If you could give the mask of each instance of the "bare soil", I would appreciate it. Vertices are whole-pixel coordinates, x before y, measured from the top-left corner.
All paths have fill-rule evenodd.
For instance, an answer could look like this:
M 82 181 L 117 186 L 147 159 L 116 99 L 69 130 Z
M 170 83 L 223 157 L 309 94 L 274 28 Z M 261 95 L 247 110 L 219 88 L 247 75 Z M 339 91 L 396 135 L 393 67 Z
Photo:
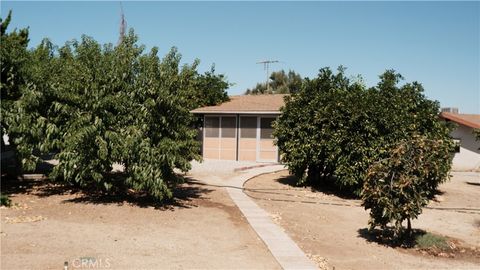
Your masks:
M 72 190 L 50 183 L 45 180 L 28 180 L 2 187 L 2 192 L 10 193 L 14 206 L 7 208 L 1 207 L 1 269 L 63 269 L 64 262 L 68 262 L 70 269 L 231 269 L 280 269 L 279 265 L 222 188 L 206 185 L 191 179 L 176 191 L 176 200 L 169 205 L 158 205 L 148 199 L 99 195 L 95 196 Z
M 377 242 L 367 231 L 369 215 L 360 204 L 359 200 L 344 198 L 331 193 L 304 187 L 294 187 L 295 179 L 285 171 L 262 175 L 248 181 L 245 185 L 245 192 L 270 214 L 275 221 L 284 228 L 309 257 L 316 261 L 319 267 L 330 269 L 480 269 L 480 196 L 479 175 L 454 175 L 451 181 L 440 186 L 440 193 L 423 212 L 418 219 L 412 222 L 413 227 L 449 237 L 455 245 L 452 253 L 434 252 L 394 247 Z

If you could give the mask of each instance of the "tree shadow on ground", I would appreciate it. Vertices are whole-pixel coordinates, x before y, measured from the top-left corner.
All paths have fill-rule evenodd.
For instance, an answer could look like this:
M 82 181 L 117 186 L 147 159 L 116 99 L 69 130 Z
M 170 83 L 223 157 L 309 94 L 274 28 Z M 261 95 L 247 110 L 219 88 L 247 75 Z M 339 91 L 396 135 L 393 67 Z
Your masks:
M 371 230 L 364 228 L 357 230 L 359 237 L 364 238 L 368 242 L 373 242 L 381 245 L 390 247 L 395 248 L 399 247 L 404 248 L 413 248 L 415 245 L 415 239 L 427 233 L 426 231 L 419 229 L 412 229 L 412 233 L 410 236 L 406 236 L 398 239 L 394 237 L 394 232 L 393 228 L 388 227 L 385 231 L 378 229 Z
M 43 175 L 38 175 L 26 174 L 24 179 L 6 175 L 2 175 L 2 179 L 1 184 L 2 193 L 7 194 L 13 196 L 17 194 L 30 194 L 35 195 L 40 197 L 44 197 L 52 195 L 72 194 L 78 192 L 66 185 L 59 185 L 55 182 L 51 181 Z
M 480 183 L 478 182 L 471 182 L 467 181 L 466 183 L 469 185 L 478 186 L 480 186 Z
M 23 179 L 5 176 L 2 175 L 1 187 L 2 193 L 14 197 L 19 194 L 33 195 L 39 197 L 47 197 L 55 195 L 74 195 L 74 198 L 65 199 L 63 203 L 109 204 L 116 204 L 118 205 L 129 204 L 144 208 L 151 207 L 162 210 L 173 210 L 176 208 L 190 208 L 195 206 L 192 202 L 196 199 L 198 199 L 213 191 L 213 189 L 204 188 L 194 179 L 185 179 L 184 183 L 179 185 L 172 190 L 173 195 L 171 199 L 167 199 L 160 201 L 142 192 L 136 192 L 132 190 L 128 190 L 116 191 L 107 193 L 94 187 L 79 187 L 60 182 L 53 181 L 42 175 L 31 176 Z
M 35 170 L 26 172 L 21 172 L 21 170 L 17 168 L 12 171 L 2 172 L 1 179 L 1 187 L 2 193 L 11 194 L 28 193 L 35 189 L 39 187 L 41 181 L 47 181 L 49 173 L 53 170 L 54 165 L 47 161 L 41 161 L 36 166 Z M 59 189 L 53 190 L 52 188 L 53 195 L 58 194 L 63 194 L 69 188 L 65 187 L 64 190 Z M 49 195 L 47 191 L 45 191 L 45 196 Z M 42 156 L 45 157 L 51 157 L 49 156 Z
M 134 205 L 142 208 L 151 207 L 161 210 L 175 210 L 175 208 L 191 208 L 197 206 L 192 202 L 196 199 L 202 198 L 207 194 L 214 190 L 201 187 L 195 183 L 195 181 L 190 180 L 177 186 L 173 191 L 173 195 L 171 199 L 167 199 L 160 201 L 142 192 L 131 192 L 115 194 L 111 194 L 94 192 L 82 192 L 80 197 L 65 200 L 64 203 L 79 203 L 102 204 L 115 204 L 119 205 L 128 204 Z
M 323 193 L 327 195 L 333 195 L 339 197 L 343 199 L 358 199 L 358 197 L 351 192 L 345 190 L 341 190 L 334 186 L 331 182 L 327 181 L 323 181 L 317 184 L 309 185 L 311 184 L 299 184 L 297 176 L 291 175 L 284 176 L 275 180 L 279 183 L 293 187 L 309 187 L 312 192 L 319 192 Z
M 474 221 L 474 226 L 478 228 L 479 230 L 480 228 L 480 219 L 478 219 Z

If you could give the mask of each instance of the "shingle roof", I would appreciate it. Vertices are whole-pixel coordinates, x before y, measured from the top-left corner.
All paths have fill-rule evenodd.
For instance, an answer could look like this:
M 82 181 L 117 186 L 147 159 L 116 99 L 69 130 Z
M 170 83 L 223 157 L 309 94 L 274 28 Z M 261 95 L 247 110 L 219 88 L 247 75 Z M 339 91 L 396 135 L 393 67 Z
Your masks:
M 270 94 L 268 95 L 245 95 L 231 96 L 229 101 L 220 104 L 215 106 L 208 106 L 195 109 L 190 112 L 200 114 L 227 113 L 244 113 L 267 114 L 280 114 L 280 109 L 284 104 L 284 100 L 285 94 Z
M 471 128 L 480 128 L 480 115 L 476 114 L 458 114 L 446 112 L 443 112 L 439 115 L 443 118 Z

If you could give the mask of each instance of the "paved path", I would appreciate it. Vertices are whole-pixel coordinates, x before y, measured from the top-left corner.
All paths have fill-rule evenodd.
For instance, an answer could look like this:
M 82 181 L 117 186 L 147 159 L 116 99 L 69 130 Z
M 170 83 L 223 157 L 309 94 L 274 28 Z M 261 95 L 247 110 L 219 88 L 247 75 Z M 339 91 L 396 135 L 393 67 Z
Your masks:
M 226 184 L 231 187 L 226 188 L 229 195 L 247 219 L 252 227 L 267 246 L 280 265 L 285 269 L 317 269 L 314 263 L 309 260 L 305 254 L 291 238 L 285 233 L 281 227 L 273 223 L 267 212 L 262 209 L 250 198 L 243 192 L 243 184 L 248 180 L 258 175 L 277 171 L 285 169 L 283 165 L 277 165 L 252 169 L 240 175 L 235 176 L 227 180 Z

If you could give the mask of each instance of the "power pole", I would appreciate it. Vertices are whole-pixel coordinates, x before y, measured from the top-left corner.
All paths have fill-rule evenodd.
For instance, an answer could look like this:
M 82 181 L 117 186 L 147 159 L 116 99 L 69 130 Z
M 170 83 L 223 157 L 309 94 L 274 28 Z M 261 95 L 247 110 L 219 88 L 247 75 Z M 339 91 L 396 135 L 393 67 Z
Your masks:
M 280 61 L 276 60 L 266 60 L 262 61 L 256 63 L 258 64 L 262 64 L 264 65 L 264 69 L 266 72 L 266 81 L 267 93 L 269 90 L 269 75 L 270 77 L 269 70 L 269 65 L 273 63 L 277 63 Z
M 121 44 L 125 35 L 125 33 L 127 25 L 124 14 L 123 7 L 122 3 L 120 2 L 121 13 L 120 30 L 118 44 L 119 45 Z

